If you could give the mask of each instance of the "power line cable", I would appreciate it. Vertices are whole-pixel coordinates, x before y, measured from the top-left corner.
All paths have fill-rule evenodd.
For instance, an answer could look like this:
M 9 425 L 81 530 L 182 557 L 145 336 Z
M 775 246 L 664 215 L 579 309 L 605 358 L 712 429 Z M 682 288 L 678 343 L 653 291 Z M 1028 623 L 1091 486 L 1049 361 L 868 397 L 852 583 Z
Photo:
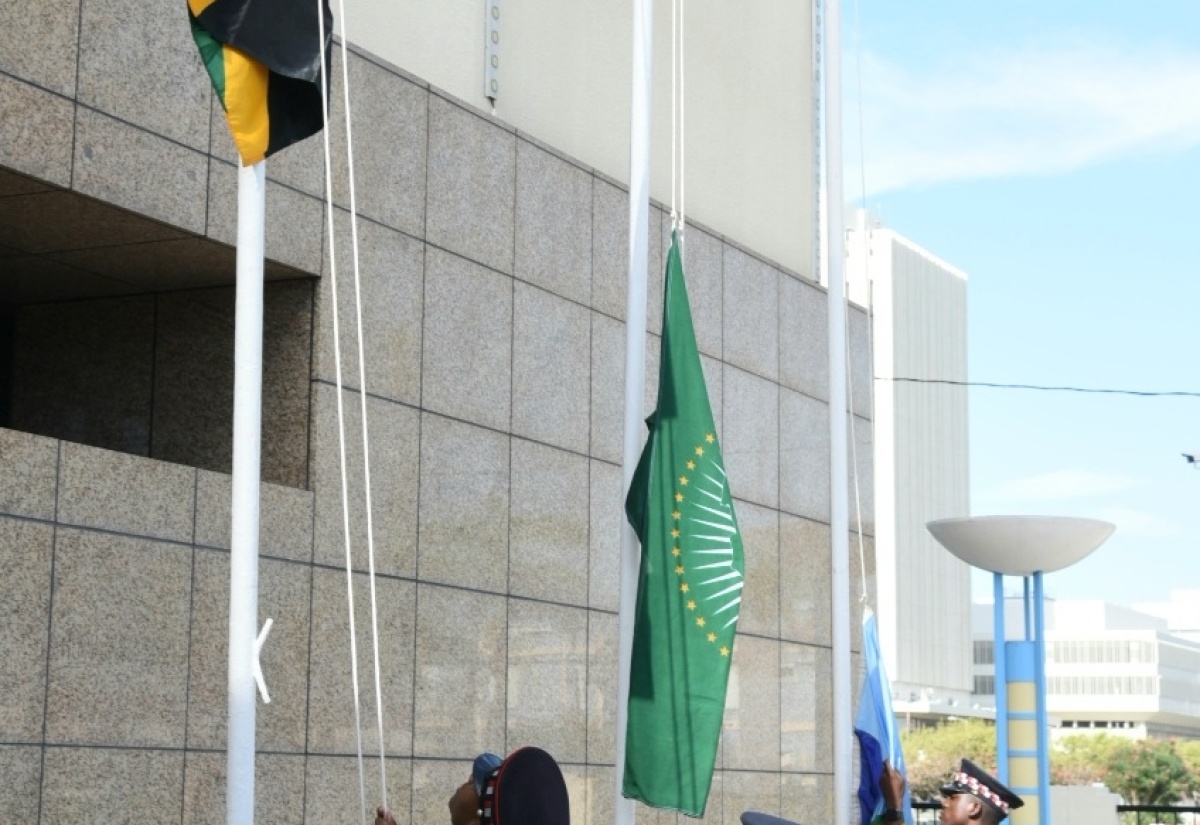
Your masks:
M 1147 391 L 1123 389 L 1023 384 L 991 382 L 967 381 L 910 377 L 894 377 L 876 376 L 875 381 L 889 381 L 901 383 L 936 384 L 956 386 L 1042 391 L 1124 395 L 1142 397 L 1191 397 L 1200 398 L 1200 391 Z

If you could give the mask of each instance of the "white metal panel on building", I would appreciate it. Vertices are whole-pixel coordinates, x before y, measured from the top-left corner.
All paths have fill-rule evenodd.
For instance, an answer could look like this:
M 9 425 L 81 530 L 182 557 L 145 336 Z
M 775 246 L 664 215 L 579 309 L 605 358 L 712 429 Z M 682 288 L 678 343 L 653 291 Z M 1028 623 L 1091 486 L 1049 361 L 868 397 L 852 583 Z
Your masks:
M 881 642 L 898 712 L 939 716 L 969 714 L 971 685 L 970 568 L 939 545 L 924 526 L 931 520 L 969 515 L 969 471 L 967 400 L 966 275 L 885 227 L 869 227 L 862 217 L 851 235 L 847 271 L 851 299 L 871 306 L 875 381 L 874 399 L 877 597 Z
M 766 0 L 750 4 L 689 4 L 684 18 L 686 209 L 697 220 L 800 273 L 813 277 L 814 161 L 812 11 L 811 4 Z M 351 42 L 470 104 L 487 110 L 492 104 L 485 95 L 485 62 L 496 57 L 497 117 L 618 180 L 628 179 L 633 3 L 629 0 L 606 3 L 575 3 L 558 0 L 499 1 L 498 43 L 488 48 L 486 4 L 424 0 L 347 0 L 345 28 Z M 669 203 L 671 181 L 671 6 L 667 2 L 655 4 L 651 197 Z

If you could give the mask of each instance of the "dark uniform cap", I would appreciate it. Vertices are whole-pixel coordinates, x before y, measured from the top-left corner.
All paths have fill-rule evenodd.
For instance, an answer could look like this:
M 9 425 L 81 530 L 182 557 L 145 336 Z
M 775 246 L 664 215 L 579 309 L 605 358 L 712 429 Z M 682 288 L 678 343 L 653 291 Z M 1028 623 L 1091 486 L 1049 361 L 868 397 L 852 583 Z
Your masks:
M 534 747 L 523 747 L 508 755 L 500 765 L 488 774 L 480 800 L 482 825 L 570 825 L 569 800 L 563 775 L 554 758 L 544 750 Z
M 949 782 L 940 789 L 943 796 L 965 793 L 973 795 L 991 806 L 1000 813 L 1001 818 L 1007 817 L 1012 810 L 1022 807 L 1024 803 L 1022 799 L 989 774 L 967 759 L 963 759 L 959 771 L 954 774 Z
M 741 814 L 740 818 L 742 825 L 798 825 L 798 823 L 765 813 L 754 811 L 746 811 Z

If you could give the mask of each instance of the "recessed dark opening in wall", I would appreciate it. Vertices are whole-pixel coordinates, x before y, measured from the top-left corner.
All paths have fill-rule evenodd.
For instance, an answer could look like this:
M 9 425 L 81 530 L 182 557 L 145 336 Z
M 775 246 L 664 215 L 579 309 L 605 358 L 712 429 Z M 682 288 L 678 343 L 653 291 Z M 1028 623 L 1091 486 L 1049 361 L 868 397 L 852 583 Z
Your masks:
M 0 427 L 11 427 L 11 395 L 14 317 L 15 308 L 0 301 Z
M 67 190 L 0 168 L 0 426 L 226 473 L 231 470 L 235 249 Z M 315 277 L 268 260 L 264 293 L 263 393 L 262 479 L 299 488 L 307 487 L 308 400 Z

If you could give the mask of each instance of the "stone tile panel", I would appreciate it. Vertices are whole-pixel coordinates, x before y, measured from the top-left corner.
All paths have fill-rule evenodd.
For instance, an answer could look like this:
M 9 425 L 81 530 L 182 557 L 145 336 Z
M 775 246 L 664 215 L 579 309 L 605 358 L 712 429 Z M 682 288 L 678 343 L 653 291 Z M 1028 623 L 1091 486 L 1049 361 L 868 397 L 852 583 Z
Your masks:
M 746 771 L 778 771 L 780 766 L 780 744 L 779 641 L 739 635 L 735 643 L 725 712 L 719 766 L 727 770 Z
M 827 401 L 829 381 L 828 362 L 828 310 L 825 290 L 809 282 L 784 275 L 780 280 L 779 347 L 781 355 L 779 376 L 781 384 L 815 398 Z
M 342 480 L 336 395 L 334 388 L 314 382 L 313 465 L 313 485 L 316 507 L 314 560 L 344 570 L 346 563 L 346 525 L 347 523 L 354 570 L 369 570 L 369 548 L 374 547 L 376 574 L 413 576 L 416 564 L 419 415 L 413 408 L 368 397 L 367 407 L 370 454 L 371 525 L 372 543 L 368 543 L 364 463 L 362 459 L 361 401 L 356 391 L 343 392 L 345 431 L 348 519 L 343 516 Z
M 829 485 L 830 449 L 829 410 L 826 402 L 785 388 L 780 388 L 780 506 L 784 511 L 828 523 L 830 516 L 830 490 Z
M 499 429 L 508 429 L 511 416 L 512 392 L 513 280 L 441 250 L 429 248 L 426 259 L 425 304 L 422 371 L 422 400 L 424 408 Z
M 304 783 L 304 821 L 313 825 L 346 822 L 372 822 L 380 791 L 378 752 L 368 759 L 364 752 L 364 770 L 368 773 L 366 783 L 367 793 L 366 810 L 360 811 L 358 760 L 353 756 L 311 756 L 307 759 Z M 395 812 L 397 822 L 422 822 L 408 817 L 411 804 L 411 761 L 404 759 L 387 758 L 386 763 L 388 807 Z M 438 811 L 441 821 L 448 820 L 443 799 L 442 810 Z M 258 821 L 275 822 L 269 817 Z M 440 821 L 436 818 L 424 821 Z
M 51 630 L 46 736 L 48 742 L 100 745 L 182 747 L 184 743 L 192 551 L 177 546 L 95 532 L 62 528 L 57 533 L 53 611 Z M 57 778 L 47 765 L 47 786 Z
M 359 336 L 361 331 L 367 386 L 372 394 L 413 404 L 420 402 L 423 318 L 424 244 L 400 233 L 369 221 L 358 221 L 358 288 L 356 293 L 352 237 L 348 213 L 337 211 L 335 225 L 337 244 L 335 253 L 338 315 L 343 387 L 360 387 Z M 318 316 L 315 376 L 326 381 L 336 382 L 332 287 L 334 280 L 327 246 L 323 275 L 317 290 Z M 362 306 L 361 326 L 358 310 Z
M 311 492 L 272 484 L 263 484 L 260 489 L 260 523 L 259 554 L 264 557 L 277 557 L 301 561 L 311 561 L 313 549 L 313 515 L 315 495 Z M 229 550 L 230 546 L 231 526 L 231 479 L 229 475 L 200 471 L 197 475 L 196 530 L 195 542 L 199 546 Z
M 509 603 L 506 735 L 506 750 L 511 751 L 524 745 L 535 745 L 549 752 L 560 762 L 583 762 L 586 758 L 588 655 L 587 610 L 515 599 Z
M 870 320 L 866 313 L 859 309 L 851 309 L 847 318 L 847 335 L 849 343 L 849 364 L 850 374 L 848 379 L 852 411 L 858 416 L 868 419 L 872 418 L 873 373 L 871 349 Z
M 479 749 L 469 755 L 463 754 L 451 759 L 431 760 L 414 760 L 412 774 L 411 807 L 411 823 L 435 823 L 448 821 L 447 805 L 451 796 L 470 774 L 473 756 L 483 750 L 489 750 L 502 754 L 503 747 L 490 745 Z
M 828 689 L 832 678 L 832 660 L 830 648 L 788 643 L 782 643 L 780 657 L 780 707 L 781 767 L 785 772 L 814 772 L 829 769 L 833 762 L 832 692 Z
M 723 371 L 724 422 L 729 424 L 721 433 L 721 447 L 732 493 L 736 497 L 769 507 L 778 507 L 779 472 L 779 386 L 773 382 L 727 365 Z
M 301 756 L 259 753 L 256 757 L 255 774 L 254 821 L 283 825 L 301 825 L 305 820 L 305 758 Z M 185 754 L 185 771 L 183 793 L 183 825 L 223 825 L 226 821 L 226 753 L 190 751 Z
M 187 13 L 163 14 L 154 0 L 89 0 L 81 3 L 77 101 L 116 118 L 202 152 L 206 150 L 209 140 L 209 102 L 212 86 L 192 36 Z
M 621 466 L 592 460 L 590 472 L 590 507 L 588 605 L 595 609 L 617 611 L 619 607 L 619 585 L 622 531 L 626 520 L 624 508 L 623 470 Z
M 591 359 L 590 450 L 592 456 L 619 463 L 623 457 L 624 429 L 624 381 L 626 354 L 625 325 L 594 311 L 591 315 Z
M 736 512 L 744 548 L 744 586 L 737 629 L 739 633 L 752 633 L 776 638 L 779 634 L 779 590 L 782 571 L 779 562 L 779 516 L 777 511 L 744 502 L 738 502 Z
M 509 594 L 583 606 L 588 600 L 588 541 L 589 463 L 588 458 L 515 438 L 512 442 L 512 463 L 510 529 Z
M 60 521 L 65 524 L 91 527 L 175 541 L 190 542 L 193 536 L 195 469 L 65 442 L 62 446 L 58 511 Z
M 781 635 L 783 639 L 828 646 L 832 645 L 832 603 L 829 584 L 831 580 L 830 531 L 827 524 L 786 514 L 780 514 L 780 615 Z
M 507 274 L 513 274 L 516 159 L 516 136 L 501 126 L 440 96 L 430 95 L 426 235 L 428 242 Z
M 58 442 L 53 439 L 0 428 L 0 455 L 4 460 L 4 472 L 0 474 L 0 513 L 48 520 L 54 518 L 58 467 Z
M 724 357 L 731 364 L 765 378 L 776 380 L 779 374 L 779 354 L 780 282 L 783 276 L 773 267 L 729 245 L 724 246 Z
M 572 798 L 572 812 L 577 811 L 579 807 L 583 808 L 582 815 L 574 821 L 583 825 L 606 825 L 615 821 L 614 808 L 615 795 L 614 768 L 608 765 L 596 765 L 590 761 L 586 768 L 586 794 L 579 804 Z
M 42 741 L 45 703 L 45 687 L 53 550 L 53 528 L 49 525 L 0 517 L 0 579 L 3 583 L 4 608 L 0 613 L 0 742 L 38 742 Z
M 513 333 L 513 395 L 512 432 L 546 443 L 585 454 L 588 448 L 590 423 L 588 405 L 590 385 L 590 313 L 585 308 L 519 282 L 515 286 Z
M 509 436 L 425 413 L 422 420 L 421 444 L 419 574 L 422 580 L 503 593 L 508 587 L 510 512 L 510 449 Z
M 423 584 L 418 586 L 418 612 L 414 675 L 415 687 L 413 753 L 418 756 L 458 759 L 448 777 L 453 783 L 445 782 L 436 793 L 443 801 L 449 797 L 449 789 L 460 784 L 474 755 L 488 749 L 503 755 L 506 725 L 508 654 L 507 601 L 501 596 Z M 414 816 L 422 812 L 427 797 L 423 793 L 414 798 Z M 419 786 L 414 778 L 414 792 Z
M 615 760 L 615 749 L 617 709 L 616 702 L 618 675 L 618 627 L 616 614 L 591 610 L 588 615 L 588 654 L 587 695 L 587 748 L 586 761 L 591 765 L 612 765 Z
M 629 232 L 629 193 L 625 187 L 616 185 L 598 176 L 593 176 L 592 205 L 591 295 L 590 304 L 595 310 L 622 321 L 626 315 L 628 296 Z M 649 244 L 654 254 L 658 254 L 658 243 Z M 659 232 L 655 224 L 654 238 Z M 661 218 L 655 214 L 655 222 Z
M 516 166 L 515 276 L 574 302 L 586 305 L 591 301 L 592 259 L 592 176 L 586 171 L 525 140 L 518 140 Z
M 309 753 L 343 754 L 356 752 L 353 678 L 350 651 L 350 623 L 345 572 L 319 569 L 314 571 L 311 661 L 309 670 L 308 747 Z M 377 576 L 375 588 L 379 635 L 378 641 L 386 752 L 390 755 L 411 753 L 415 603 L 415 586 L 410 582 Z M 378 725 L 372 633 L 370 583 L 366 575 L 356 574 L 353 581 L 360 715 L 364 753 L 379 754 Z
M 851 429 L 848 433 L 847 459 L 850 463 L 849 491 L 850 521 L 852 529 L 857 529 L 860 517 L 864 533 L 871 535 L 875 533 L 874 499 L 873 427 L 870 420 L 855 415 L 850 420 Z
M 720 801 L 720 815 L 715 811 L 706 811 L 706 819 L 712 817 L 717 822 L 727 823 L 739 821 L 741 812 L 751 810 L 773 813 L 779 811 L 780 785 L 780 775 L 775 772 L 743 771 L 725 771 L 722 777 L 722 793 Z
M 35 823 L 39 821 L 40 794 L 42 767 L 42 748 L 35 746 L 0 745 L 0 777 L 4 777 L 5 793 L 0 794 L 0 821 L 8 823 Z
M 833 820 L 833 779 L 831 774 L 824 773 L 814 774 L 781 774 L 781 806 L 784 816 L 806 822 L 829 822 Z
M 47 0 L 34 4 L 6 4 L 0 7 L 0 72 L 18 77 L 63 96 L 72 97 L 75 91 L 81 3 L 76 0 Z M 0 123 L 6 122 L 7 118 L 0 118 Z
M 80 107 L 77 114 L 72 190 L 190 232 L 203 233 L 205 226 L 205 196 L 208 179 L 207 159 L 204 154 L 168 139 L 91 110 Z
M 75 104 L 34 86 L 0 74 L 0 166 L 7 167 L 62 186 L 70 185 L 72 172 Z M 10 10 L 21 10 L 22 17 L 28 17 L 30 6 L 26 4 L 6 4 L 0 11 L 0 58 L 0 66 L 11 51 L 5 41 L 14 33 L 1 19 L 10 16 Z M 70 78 L 73 84 L 74 71 L 72 66 Z
M 184 757 L 183 751 L 93 748 L 52 748 L 46 750 L 44 758 L 41 815 L 44 822 L 155 822 L 164 820 L 164 809 L 170 811 L 169 818 L 176 819 L 181 806 Z
M 424 236 L 425 229 L 426 187 L 430 97 L 427 90 L 352 52 L 348 62 L 351 92 L 352 130 L 355 167 L 356 202 L 360 215 L 416 237 Z M 340 167 L 346 157 L 341 64 L 341 50 L 339 46 L 335 49 L 334 100 L 331 116 L 336 124 L 331 133 L 331 156 L 334 160 L 333 195 L 335 202 L 349 208 L 348 174 Z

